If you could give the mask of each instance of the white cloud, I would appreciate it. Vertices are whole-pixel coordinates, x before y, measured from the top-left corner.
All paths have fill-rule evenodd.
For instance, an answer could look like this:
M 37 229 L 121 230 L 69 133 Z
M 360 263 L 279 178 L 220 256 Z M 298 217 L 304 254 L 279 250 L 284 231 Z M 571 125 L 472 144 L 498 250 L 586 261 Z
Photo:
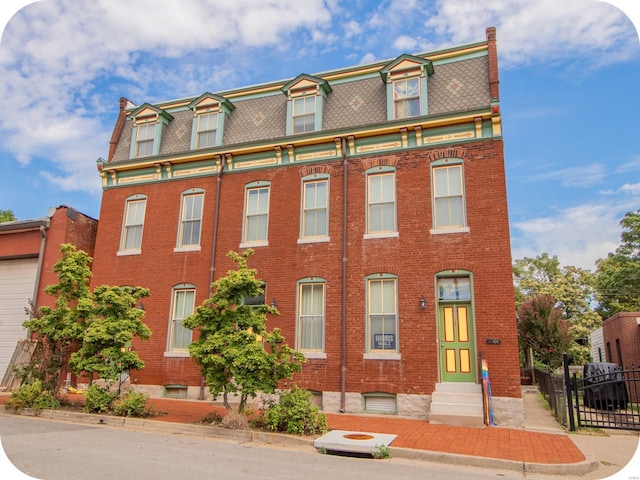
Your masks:
M 529 219 L 524 221 L 512 222 L 512 255 L 514 260 L 526 257 L 534 257 L 542 253 L 555 254 L 563 265 L 572 265 L 594 271 L 596 259 L 605 257 L 619 245 L 621 232 L 619 222 L 627 211 L 631 208 L 631 204 L 603 204 L 599 205 L 587 204 L 557 210 L 556 215 Z
M 591 187 L 596 185 L 604 179 L 607 174 L 607 168 L 604 164 L 594 163 L 575 167 L 570 167 L 546 172 L 531 176 L 527 179 L 532 181 L 547 180 L 553 180 L 560 181 L 562 186 L 575 187 Z

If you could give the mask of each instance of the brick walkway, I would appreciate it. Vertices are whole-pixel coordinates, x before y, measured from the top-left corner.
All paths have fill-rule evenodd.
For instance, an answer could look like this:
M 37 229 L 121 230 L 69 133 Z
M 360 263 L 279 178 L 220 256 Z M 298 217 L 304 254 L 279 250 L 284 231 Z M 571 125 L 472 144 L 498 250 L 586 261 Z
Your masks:
M 571 464 L 584 461 L 585 457 L 568 436 L 535 432 L 525 430 L 499 427 L 469 428 L 440 425 L 430 425 L 428 421 L 387 416 L 353 415 L 344 414 L 326 414 L 330 429 L 392 434 L 398 435 L 391 447 L 413 449 L 542 464 Z M 208 413 L 215 412 L 224 415 L 226 411 L 223 406 L 205 401 L 177 400 L 162 398 L 152 398 L 148 401 L 160 415 L 153 419 L 157 421 L 181 423 L 197 423 Z M 85 397 L 78 395 L 69 395 L 69 401 L 82 402 Z M 6 401 L 9 395 L 0 395 L 0 405 Z

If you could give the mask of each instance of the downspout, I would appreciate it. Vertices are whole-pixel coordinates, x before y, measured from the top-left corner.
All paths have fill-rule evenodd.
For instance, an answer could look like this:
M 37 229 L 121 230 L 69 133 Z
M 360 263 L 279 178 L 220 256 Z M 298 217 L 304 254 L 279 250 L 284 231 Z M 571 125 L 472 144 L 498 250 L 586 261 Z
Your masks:
M 345 138 L 341 138 L 341 144 L 343 156 L 343 228 L 342 283 L 342 334 L 341 357 L 341 383 L 340 412 L 344 413 L 346 409 L 346 361 L 347 339 L 347 247 L 348 243 L 347 238 L 348 225 L 347 221 L 348 175 L 347 167 L 348 167 L 346 144 Z
M 38 307 L 38 298 L 43 265 L 46 242 L 47 238 L 46 229 L 44 225 L 40 226 L 41 241 L 38 259 L 37 268 L 32 301 L 32 311 L 35 313 Z M 31 330 L 28 330 L 27 338 L 31 338 Z
M 222 176 L 226 163 L 226 158 L 223 154 L 221 157 L 220 170 L 217 178 L 216 193 L 216 197 L 214 211 L 214 219 L 213 234 L 211 252 L 211 257 L 209 281 L 208 292 L 208 296 L 210 297 L 212 293 L 212 284 L 214 280 L 215 268 L 215 256 L 217 245 L 219 210 L 221 192 Z M 204 400 L 205 377 L 201 375 L 200 392 L 199 400 Z

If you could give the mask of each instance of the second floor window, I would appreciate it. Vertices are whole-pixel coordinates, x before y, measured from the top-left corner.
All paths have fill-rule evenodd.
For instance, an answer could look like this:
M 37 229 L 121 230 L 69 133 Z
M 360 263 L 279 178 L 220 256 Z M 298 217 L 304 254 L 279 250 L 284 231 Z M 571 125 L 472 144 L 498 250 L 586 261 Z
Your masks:
M 443 167 L 434 167 L 432 171 L 433 179 L 434 223 L 434 228 L 453 228 L 466 226 L 464 191 L 463 180 L 462 165 L 452 165 Z
M 183 247 L 196 246 L 200 245 L 200 239 L 203 204 L 204 194 L 200 193 L 182 195 L 182 200 L 180 230 L 178 246 Z
M 146 207 L 146 198 L 142 197 L 128 200 L 125 207 L 125 214 L 121 239 L 120 252 L 140 252 Z
M 259 242 L 266 242 L 268 239 L 268 223 L 269 201 L 269 186 L 246 188 L 244 234 L 243 243 L 247 244 Z
M 320 180 L 316 181 L 308 181 L 303 183 L 302 232 L 302 238 L 324 237 L 328 236 L 328 180 Z
M 396 232 L 395 180 L 395 172 L 368 174 L 368 201 L 367 234 L 389 233 Z

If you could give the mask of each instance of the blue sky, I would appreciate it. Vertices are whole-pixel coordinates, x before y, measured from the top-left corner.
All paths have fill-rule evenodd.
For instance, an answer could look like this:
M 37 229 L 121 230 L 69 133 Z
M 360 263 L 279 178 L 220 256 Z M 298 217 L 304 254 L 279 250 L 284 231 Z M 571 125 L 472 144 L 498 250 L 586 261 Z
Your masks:
M 338 68 L 484 40 L 487 26 L 497 27 L 501 97 L 513 259 L 545 253 L 558 256 L 562 263 L 594 270 L 595 262 L 619 245 L 619 222 L 626 212 L 640 208 L 640 131 L 637 114 L 640 110 L 640 43 L 635 25 L 640 25 L 640 3 L 636 0 L 494 0 L 483 2 L 464 0 L 315 0 L 245 1 L 211 0 L 44 0 L 33 4 L 27 0 L 3 0 L 0 11 L 0 112 L 0 209 L 12 209 L 20 221 L 45 216 L 50 206 L 68 205 L 99 219 L 101 189 L 95 160 L 105 158 L 121 95 L 136 104 L 187 97 Z

